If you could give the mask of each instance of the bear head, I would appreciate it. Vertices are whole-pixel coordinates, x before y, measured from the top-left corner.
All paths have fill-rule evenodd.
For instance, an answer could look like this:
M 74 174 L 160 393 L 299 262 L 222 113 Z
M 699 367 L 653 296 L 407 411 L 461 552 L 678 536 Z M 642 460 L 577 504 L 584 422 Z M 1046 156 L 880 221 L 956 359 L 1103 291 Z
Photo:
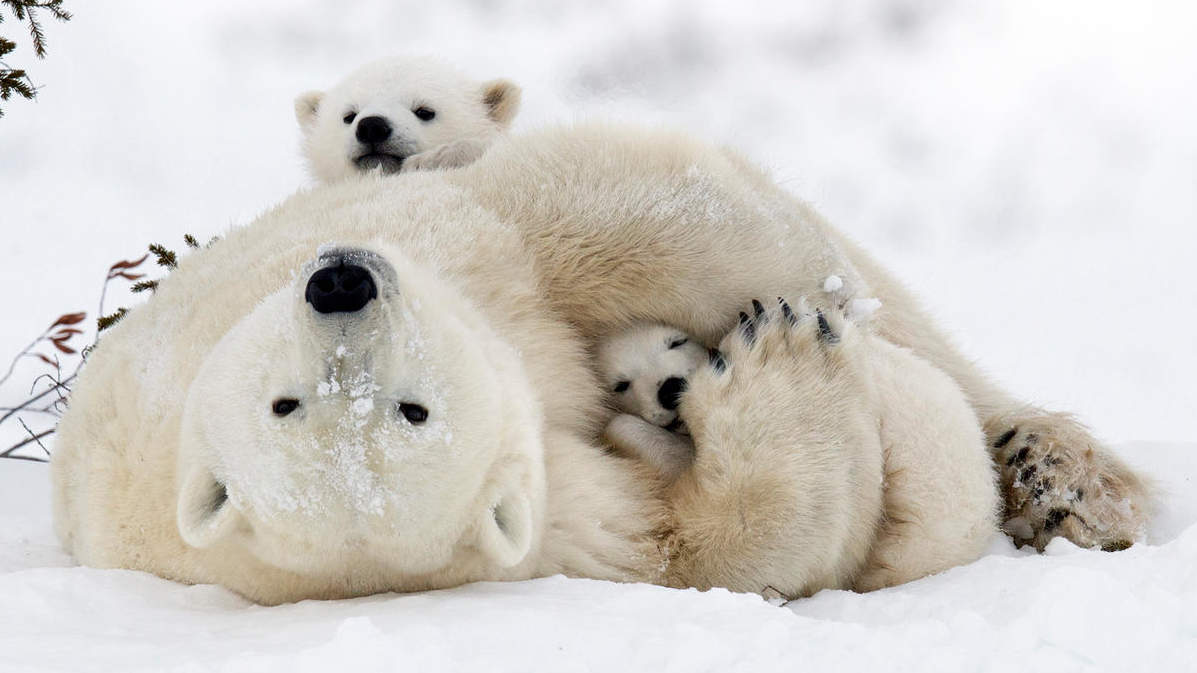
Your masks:
M 220 339 L 201 365 L 184 402 L 178 461 L 177 527 L 185 544 L 229 559 L 249 554 L 265 565 L 304 576 L 337 577 L 365 592 L 452 584 L 501 576 L 532 557 L 541 534 L 545 492 L 540 404 L 515 352 L 451 285 L 383 243 L 371 246 L 325 247 L 284 288 L 265 298 Z M 380 587 L 369 578 L 389 578 Z
M 312 91 L 300 94 L 295 101 L 295 113 L 304 137 L 304 152 L 314 176 L 326 182 L 376 169 L 389 174 L 400 170 L 406 157 L 460 140 L 486 141 L 508 128 L 519 107 L 520 87 L 505 79 L 476 83 L 445 64 L 422 58 L 398 58 L 375 62 L 360 68 L 328 92 Z
M 621 411 L 638 416 L 653 424 L 673 430 L 682 430 L 681 423 L 677 409 L 689 378 L 699 366 L 708 360 L 708 350 L 684 332 L 672 327 L 656 324 L 641 324 L 612 335 L 600 342 L 597 355 L 599 369 L 617 407 Z

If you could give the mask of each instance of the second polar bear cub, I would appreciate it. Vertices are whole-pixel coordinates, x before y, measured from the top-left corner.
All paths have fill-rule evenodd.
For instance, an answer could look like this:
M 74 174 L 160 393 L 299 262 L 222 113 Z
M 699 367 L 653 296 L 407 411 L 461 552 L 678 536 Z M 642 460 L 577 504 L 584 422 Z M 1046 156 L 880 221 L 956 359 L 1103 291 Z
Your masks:
M 385 173 L 464 166 L 478 158 L 500 134 L 507 130 L 519 109 L 521 89 L 504 78 L 480 83 L 471 80 L 450 66 L 429 58 L 403 57 L 376 61 L 360 68 L 327 92 L 311 91 L 300 94 L 295 101 L 295 113 L 303 134 L 303 151 L 314 177 L 326 183 L 376 169 Z
M 678 329 L 658 324 L 636 324 L 599 342 L 598 366 L 620 412 L 605 427 L 606 440 L 620 452 L 650 464 L 667 483 L 678 479 L 695 460 L 694 445 L 688 435 L 683 398 L 689 381 L 702 366 L 721 370 L 729 366 L 721 353 L 730 339 L 752 342 L 769 321 L 786 322 L 789 330 L 815 330 L 826 349 L 839 349 L 850 336 L 854 360 L 870 383 L 885 476 L 882 509 L 878 514 L 869 568 L 852 586 L 862 592 L 907 582 L 973 560 L 981 554 L 997 530 L 997 502 L 994 476 L 983 452 L 980 426 L 957 385 L 946 375 L 907 349 L 900 348 L 871 333 L 863 324 L 880 303 L 874 299 L 843 299 L 839 277 L 831 276 L 823 287 L 831 294 L 829 310 L 811 310 L 803 299 L 793 309 L 783 300 L 773 312 L 754 300 L 752 316 L 742 312 L 740 325 L 718 348 L 709 350 Z
M 693 444 L 687 438 L 688 432 L 677 408 L 691 376 L 708 359 L 710 351 L 687 334 L 675 328 L 657 324 L 637 324 L 607 338 L 599 344 L 597 355 L 599 370 L 620 412 L 608 425 L 605 432 L 607 440 L 617 449 L 654 467 L 665 479 L 670 481 L 688 467 L 693 457 Z

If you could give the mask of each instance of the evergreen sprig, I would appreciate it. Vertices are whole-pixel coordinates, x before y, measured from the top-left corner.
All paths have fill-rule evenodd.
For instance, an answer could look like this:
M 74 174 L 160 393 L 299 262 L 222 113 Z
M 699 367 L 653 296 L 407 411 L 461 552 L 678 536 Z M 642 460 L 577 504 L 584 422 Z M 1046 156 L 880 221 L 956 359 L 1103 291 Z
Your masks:
M 159 244 L 150 244 L 148 248 L 151 253 L 155 255 L 158 265 L 170 269 L 177 268 L 178 263 L 176 253 Z
M 99 317 L 97 321 L 97 331 L 101 332 L 113 326 L 128 313 L 128 308 L 121 307 L 114 312 L 110 314 Z
M 46 40 L 44 30 L 38 16 L 39 11 L 44 10 L 59 21 L 69 21 L 73 16 L 61 7 L 64 0 L 0 0 L 0 9 L 7 8 L 19 22 L 27 23 L 35 56 L 41 60 L 46 54 Z M 14 93 L 28 100 L 36 98 L 37 90 L 24 69 L 10 67 L 1 59 L 16 50 L 16 43 L 11 40 L 0 37 L 0 100 L 8 101 Z M 0 24 L 4 22 L 4 13 L 0 10 Z M 0 109 L 0 118 L 4 110 Z

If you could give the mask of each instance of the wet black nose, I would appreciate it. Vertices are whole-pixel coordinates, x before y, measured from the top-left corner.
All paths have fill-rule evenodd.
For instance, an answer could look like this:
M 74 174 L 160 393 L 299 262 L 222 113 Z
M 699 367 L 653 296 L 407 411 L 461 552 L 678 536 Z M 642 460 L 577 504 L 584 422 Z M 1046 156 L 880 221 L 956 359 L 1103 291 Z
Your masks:
M 360 142 L 368 144 L 374 144 L 386 141 L 392 135 L 392 128 L 386 118 L 379 116 L 371 116 L 359 120 L 356 129 L 355 135 Z
M 658 401 L 664 409 L 671 410 L 676 409 L 679 403 L 681 393 L 684 392 L 687 386 L 687 382 L 684 378 L 672 377 L 665 380 L 660 386 L 658 392 Z
M 371 300 L 377 297 L 377 288 L 368 271 L 360 266 L 343 263 L 337 266 L 320 269 L 311 275 L 307 284 L 305 294 L 306 301 L 318 312 L 324 314 L 338 312 L 355 312 L 360 310 Z

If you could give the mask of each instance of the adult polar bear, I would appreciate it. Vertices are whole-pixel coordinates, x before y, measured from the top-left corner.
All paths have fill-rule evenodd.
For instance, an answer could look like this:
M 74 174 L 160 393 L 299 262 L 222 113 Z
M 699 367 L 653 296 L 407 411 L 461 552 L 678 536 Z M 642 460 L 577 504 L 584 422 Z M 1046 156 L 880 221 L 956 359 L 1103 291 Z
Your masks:
M 990 384 L 937 333 L 912 300 L 873 261 L 745 161 L 683 138 L 651 132 L 590 127 L 531 135 L 502 143 L 476 164 L 456 172 L 367 179 L 301 193 L 208 249 L 186 258 L 149 300 L 108 333 L 91 357 L 63 420 L 53 464 L 56 529 L 66 548 L 88 565 L 142 569 L 185 582 L 218 582 L 262 603 L 450 586 L 473 580 L 522 578 L 560 572 L 589 577 L 801 594 L 826 586 L 848 586 L 867 555 L 850 492 L 871 477 L 845 467 L 826 498 L 845 507 L 821 507 L 821 493 L 804 491 L 803 466 L 875 434 L 866 388 L 847 351 L 805 355 L 819 365 L 795 371 L 790 353 L 733 346 L 727 371 L 708 370 L 684 402 L 698 452 L 695 467 L 667 490 L 637 463 L 608 456 L 593 443 L 607 415 L 586 351 L 595 336 L 636 321 L 661 321 L 713 342 L 728 331 L 751 297 L 818 295 L 818 284 L 831 273 L 887 307 L 874 322 L 881 335 L 920 354 L 958 380 L 993 439 L 1007 508 L 1037 545 L 1060 533 L 1084 544 L 1120 545 L 1136 535 L 1146 516 L 1147 493 L 1141 481 L 1068 419 L 1022 405 Z M 314 312 L 325 290 L 372 308 L 354 312 Z M 332 283 L 316 279 L 326 269 L 342 269 Z M 353 268 L 366 268 L 371 282 L 349 277 Z

